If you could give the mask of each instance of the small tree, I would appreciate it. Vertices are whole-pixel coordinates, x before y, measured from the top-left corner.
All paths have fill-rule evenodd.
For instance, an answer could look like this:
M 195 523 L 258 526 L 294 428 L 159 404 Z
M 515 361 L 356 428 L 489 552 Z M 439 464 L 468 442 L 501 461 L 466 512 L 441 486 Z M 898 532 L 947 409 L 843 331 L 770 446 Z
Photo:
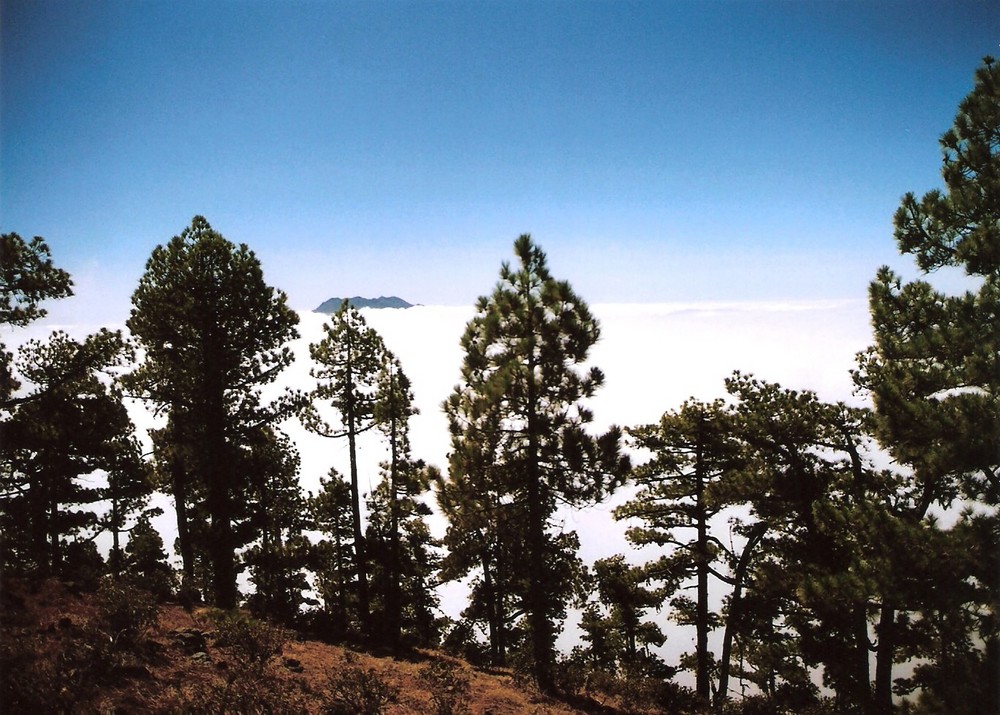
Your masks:
M 249 567 L 255 591 L 248 600 L 249 608 L 259 615 L 290 625 L 297 617 L 304 600 L 303 592 L 308 588 L 304 570 L 307 565 L 310 548 L 303 531 L 312 525 L 307 512 L 306 501 L 298 483 L 299 458 L 298 453 L 286 435 L 270 427 L 260 429 L 242 449 L 243 467 L 251 482 L 249 493 L 251 503 L 248 518 L 239 527 L 247 532 L 240 540 L 258 539 L 242 556 Z
M 441 579 L 445 581 L 459 580 L 473 574 L 469 605 L 462 616 L 472 623 L 484 623 L 487 629 L 490 661 L 494 666 L 506 667 L 509 652 L 522 637 L 522 630 L 514 626 L 520 610 L 518 584 L 527 583 L 524 574 L 525 564 L 518 546 L 524 543 L 523 505 L 504 499 L 504 466 L 493 462 L 501 434 L 496 409 L 474 418 L 466 414 L 462 440 L 454 439 L 456 423 L 452 424 L 453 438 L 448 479 L 439 481 L 436 486 L 436 497 L 440 509 L 447 516 L 448 526 L 443 541 L 446 551 L 441 566 Z
M 165 552 L 162 538 L 159 533 L 152 525 L 147 514 L 142 514 L 129 532 L 129 538 L 125 548 L 125 570 L 135 584 L 151 593 L 160 600 L 168 598 L 176 588 L 176 579 Z
M 21 349 L 19 362 L 22 375 L 35 389 L 19 405 L 4 429 L 3 454 L 7 465 L 2 478 L 2 514 L 5 536 L 5 561 L 50 573 L 61 570 L 64 539 L 88 532 L 91 539 L 101 527 L 97 511 L 80 508 L 95 505 L 106 497 L 105 490 L 79 480 L 82 476 L 122 469 L 142 470 L 132 439 L 133 427 L 118 393 L 109 387 L 110 377 L 101 378 L 101 372 L 120 366 L 126 352 L 120 333 L 102 331 L 79 342 L 58 331 L 47 342 L 31 341 Z
M 425 521 L 432 511 L 420 498 L 428 492 L 431 479 L 439 478 L 437 470 L 412 457 L 409 439 L 409 418 L 416 413 L 409 381 L 396 358 L 387 350 L 378 381 L 374 416 L 389 445 L 389 459 L 382 463 L 382 481 L 369 497 L 368 510 L 370 515 L 367 538 L 375 570 L 373 582 L 378 583 L 383 626 L 382 635 L 388 645 L 398 648 L 403 630 L 407 630 L 411 640 L 425 646 L 435 644 L 437 639 L 433 610 L 438 603 L 431 584 L 439 561 L 434 552 L 436 544 Z
M 664 597 L 663 593 L 646 587 L 647 575 L 644 568 L 627 564 L 623 556 L 619 555 L 594 562 L 594 573 L 598 595 L 602 604 L 608 609 L 607 624 L 618 634 L 614 641 L 620 645 L 615 657 L 620 671 L 630 676 L 651 675 L 651 667 L 660 661 L 648 651 L 650 646 L 659 647 L 667 640 L 659 628 L 653 621 L 643 620 L 646 611 L 660 606 Z M 595 647 L 593 636 L 597 634 L 592 630 L 591 648 Z
M 313 547 L 313 569 L 317 577 L 317 587 L 323 602 L 323 629 L 330 636 L 337 639 L 344 638 L 352 629 L 350 613 L 356 610 L 356 597 L 349 585 L 355 573 L 354 535 L 350 486 L 335 469 L 331 468 L 327 479 L 320 478 L 320 491 L 315 495 L 310 494 L 307 501 L 309 512 L 315 528 L 325 537 Z

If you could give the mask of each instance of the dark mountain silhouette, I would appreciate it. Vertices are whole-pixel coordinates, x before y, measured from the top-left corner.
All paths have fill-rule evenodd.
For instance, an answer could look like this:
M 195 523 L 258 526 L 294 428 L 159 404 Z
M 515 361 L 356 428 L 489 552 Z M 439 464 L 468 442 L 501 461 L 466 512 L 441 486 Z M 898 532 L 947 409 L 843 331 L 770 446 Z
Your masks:
M 359 308 L 407 308 L 412 307 L 412 304 L 400 298 L 395 296 L 373 298 L 365 298 L 358 296 L 348 298 L 331 298 L 325 301 L 313 311 L 313 312 L 328 314 L 332 314 L 336 312 L 345 300 L 349 302 L 352 307 Z

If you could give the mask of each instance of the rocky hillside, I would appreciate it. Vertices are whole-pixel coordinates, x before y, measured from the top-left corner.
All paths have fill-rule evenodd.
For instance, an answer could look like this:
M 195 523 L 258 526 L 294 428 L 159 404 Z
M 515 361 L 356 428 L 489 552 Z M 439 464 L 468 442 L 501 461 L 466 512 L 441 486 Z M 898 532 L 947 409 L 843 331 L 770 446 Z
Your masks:
M 479 670 L 437 651 L 416 650 L 397 657 L 362 652 L 314 640 L 238 613 L 228 614 L 205 608 L 186 609 L 176 603 L 156 604 L 149 597 L 133 589 L 111 586 L 89 594 L 53 580 L 31 585 L 7 579 L 1 591 L 0 700 L 6 712 L 64 712 L 391 713 L 525 713 L 550 714 L 627 712 L 595 696 L 578 695 L 562 700 L 545 697 L 518 683 L 508 670 Z

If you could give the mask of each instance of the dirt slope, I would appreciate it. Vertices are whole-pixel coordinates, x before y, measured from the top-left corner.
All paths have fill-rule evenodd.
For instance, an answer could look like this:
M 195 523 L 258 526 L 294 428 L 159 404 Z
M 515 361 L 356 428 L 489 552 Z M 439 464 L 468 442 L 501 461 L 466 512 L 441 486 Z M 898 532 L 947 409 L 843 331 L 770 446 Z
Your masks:
M 509 671 L 479 671 L 468 664 L 438 652 L 418 650 L 401 658 L 381 657 L 302 637 L 243 617 L 225 619 L 210 609 L 187 610 L 176 604 L 161 604 L 153 623 L 137 629 L 128 627 L 142 621 L 143 601 L 129 591 L 106 597 L 74 591 L 73 586 L 52 581 L 31 585 L 6 579 L 0 590 L 0 658 L 3 712 L 311 712 L 360 712 L 361 703 L 378 701 L 379 692 L 396 693 L 380 713 L 421 713 L 462 712 L 497 715 L 523 713 L 560 715 L 574 713 L 615 713 L 620 711 L 590 698 L 577 698 L 573 704 L 541 695 L 517 684 Z

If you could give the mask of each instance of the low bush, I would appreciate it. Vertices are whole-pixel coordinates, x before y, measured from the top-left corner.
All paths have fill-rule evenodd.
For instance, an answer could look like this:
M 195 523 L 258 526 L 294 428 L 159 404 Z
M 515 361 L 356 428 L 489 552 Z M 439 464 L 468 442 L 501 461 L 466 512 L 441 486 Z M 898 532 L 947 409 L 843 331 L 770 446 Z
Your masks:
M 283 651 L 290 634 L 286 630 L 236 611 L 217 611 L 212 616 L 215 626 L 214 647 L 224 652 L 229 658 L 222 666 L 223 679 L 197 683 L 181 692 L 182 711 L 188 712 L 247 713 L 297 713 L 306 711 L 304 696 L 294 685 L 279 678 L 274 671 L 275 660 Z
M 219 613 L 215 619 L 216 632 L 215 637 L 215 646 L 226 650 L 234 661 L 234 667 L 259 673 L 266 669 L 271 660 L 282 654 L 285 645 L 289 638 L 289 633 L 284 629 L 266 622 L 255 619 L 237 611 Z
M 464 715 L 470 712 L 469 707 L 470 679 L 457 664 L 442 660 L 436 660 L 421 670 L 420 677 L 430 690 L 435 715 Z
M 122 581 L 106 579 L 98 591 L 96 599 L 98 617 L 93 626 L 106 635 L 110 641 L 112 649 L 121 652 L 131 652 L 136 650 L 147 636 L 150 630 L 158 624 L 159 608 L 154 598 L 149 592 Z
M 346 652 L 343 668 L 328 680 L 328 697 L 322 711 L 326 715 L 378 715 L 383 712 L 386 706 L 398 700 L 399 689 L 385 681 L 373 668 L 365 669 L 360 666 L 352 654 Z

